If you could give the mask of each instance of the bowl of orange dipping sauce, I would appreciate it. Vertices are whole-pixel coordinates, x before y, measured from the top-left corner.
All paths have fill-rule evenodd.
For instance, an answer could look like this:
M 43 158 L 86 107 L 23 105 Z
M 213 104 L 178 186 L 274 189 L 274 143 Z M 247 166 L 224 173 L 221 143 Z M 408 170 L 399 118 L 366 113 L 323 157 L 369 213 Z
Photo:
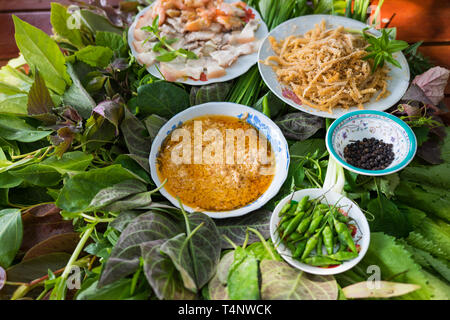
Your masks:
M 173 117 L 162 127 L 153 141 L 149 159 L 152 178 L 158 187 L 164 183 L 161 193 L 174 205 L 179 207 L 179 198 L 187 212 L 201 211 L 213 218 L 227 218 L 240 216 L 258 209 L 278 193 L 287 176 L 290 156 L 287 143 L 280 129 L 271 119 L 255 109 L 238 104 L 223 102 L 212 102 L 189 108 Z

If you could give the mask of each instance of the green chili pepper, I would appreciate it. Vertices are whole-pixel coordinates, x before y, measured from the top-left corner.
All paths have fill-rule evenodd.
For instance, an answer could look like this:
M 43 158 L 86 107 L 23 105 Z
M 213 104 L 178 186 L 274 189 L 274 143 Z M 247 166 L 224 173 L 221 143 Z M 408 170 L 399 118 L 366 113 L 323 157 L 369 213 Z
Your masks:
M 308 237 L 314 233 L 315 231 L 319 226 L 321 221 L 322 221 L 323 217 L 323 215 L 319 215 L 317 218 L 313 218 L 313 219 L 305 235 Z
M 302 211 L 305 211 L 307 208 L 308 203 L 309 205 L 309 196 L 306 196 L 302 198 L 298 205 L 298 209 Z
M 297 244 L 297 247 L 293 254 L 293 258 L 297 258 L 301 256 L 304 251 L 306 247 L 307 240 L 306 239 L 301 241 Z
M 308 228 L 312 220 L 312 217 L 309 216 L 302 220 L 298 226 L 296 231 L 300 234 L 303 234 Z
M 302 235 L 297 232 L 293 232 L 287 239 L 287 241 L 292 242 L 296 242 L 305 237 L 302 236 Z
M 286 237 L 288 236 L 297 229 L 298 226 L 303 217 L 304 213 L 305 212 L 302 212 L 296 216 L 291 220 L 289 224 L 286 228 L 284 233 L 284 237 Z
M 357 250 L 352 237 L 350 231 L 347 226 L 343 223 L 338 221 L 335 218 L 334 222 L 335 228 L 340 242 L 345 244 L 349 247 L 352 252 L 357 253 Z
M 282 208 L 279 213 L 279 217 L 280 217 L 286 213 L 291 206 L 291 202 L 290 201 L 286 203 Z
M 299 202 L 291 200 L 293 201 L 291 201 L 291 205 L 290 207 L 286 213 L 288 215 L 294 215 L 295 211 L 296 211 L 298 204 L 298 203 Z
M 327 210 L 325 211 L 329 211 L 330 209 L 330 207 L 328 205 L 321 203 L 317 206 L 321 211 Z
M 323 266 L 336 265 L 343 264 L 341 263 L 343 262 L 332 259 L 327 256 L 315 256 L 311 257 L 304 259 L 304 263 L 314 266 Z
M 323 238 L 321 234 L 321 232 L 319 232 L 318 243 L 317 241 L 316 250 L 316 255 L 322 255 L 323 249 Z
M 329 225 L 328 225 L 324 227 L 322 234 L 324 244 L 328 255 L 334 254 L 333 253 L 334 248 L 333 233 Z
M 279 228 L 280 231 L 284 231 L 287 227 L 293 218 L 294 217 L 288 217 L 286 220 L 280 223 Z
M 316 246 L 320 235 L 316 234 L 315 235 L 308 239 L 305 249 L 301 257 L 301 261 L 302 260 L 309 256 L 312 251 Z
M 344 261 L 353 259 L 357 257 L 358 257 L 358 253 L 356 253 L 345 251 L 339 251 L 341 252 L 336 252 L 336 253 L 329 256 L 331 258 L 340 261 Z
M 295 252 L 296 248 L 293 243 L 286 243 L 286 245 L 291 252 Z

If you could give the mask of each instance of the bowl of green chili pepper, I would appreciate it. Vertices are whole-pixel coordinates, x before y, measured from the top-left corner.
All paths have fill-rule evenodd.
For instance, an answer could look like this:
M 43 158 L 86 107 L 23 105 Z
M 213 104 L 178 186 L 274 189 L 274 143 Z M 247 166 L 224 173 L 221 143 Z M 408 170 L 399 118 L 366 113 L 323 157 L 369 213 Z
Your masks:
M 370 232 L 368 222 L 360 208 L 352 201 L 344 196 L 330 190 L 318 189 L 304 189 L 295 192 L 280 201 L 273 212 L 270 224 L 270 231 L 272 240 L 281 256 L 291 265 L 299 269 L 312 274 L 328 275 L 342 273 L 352 268 L 363 258 L 369 246 L 370 238 Z

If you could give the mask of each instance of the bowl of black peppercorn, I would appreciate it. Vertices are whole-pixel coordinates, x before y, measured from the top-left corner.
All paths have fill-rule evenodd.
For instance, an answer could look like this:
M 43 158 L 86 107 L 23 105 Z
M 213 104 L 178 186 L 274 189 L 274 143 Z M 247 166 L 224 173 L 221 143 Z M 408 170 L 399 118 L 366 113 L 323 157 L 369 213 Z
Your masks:
M 344 167 L 349 170 L 360 174 L 367 175 L 377 176 L 390 174 L 400 170 L 409 164 L 414 157 L 417 147 L 417 143 L 416 138 L 411 128 L 402 120 L 390 114 L 379 111 L 369 111 L 361 110 L 348 113 L 335 120 L 330 126 L 327 132 L 326 141 L 327 148 L 331 156 Z

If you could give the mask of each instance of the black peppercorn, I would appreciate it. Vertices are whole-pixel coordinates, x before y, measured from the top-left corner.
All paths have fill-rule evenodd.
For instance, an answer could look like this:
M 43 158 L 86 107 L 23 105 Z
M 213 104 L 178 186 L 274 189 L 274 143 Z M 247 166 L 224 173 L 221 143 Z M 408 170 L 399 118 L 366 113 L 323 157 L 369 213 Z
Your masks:
M 382 170 L 389 166 L 395 157 L 393 150 L 393 144 L 386 143 L 373 137 L 369 139 L 365 138 L 348 144 L 344 149 L 344 157 L 347 162 L 352 165 L 363 169 L 374 170 Z

